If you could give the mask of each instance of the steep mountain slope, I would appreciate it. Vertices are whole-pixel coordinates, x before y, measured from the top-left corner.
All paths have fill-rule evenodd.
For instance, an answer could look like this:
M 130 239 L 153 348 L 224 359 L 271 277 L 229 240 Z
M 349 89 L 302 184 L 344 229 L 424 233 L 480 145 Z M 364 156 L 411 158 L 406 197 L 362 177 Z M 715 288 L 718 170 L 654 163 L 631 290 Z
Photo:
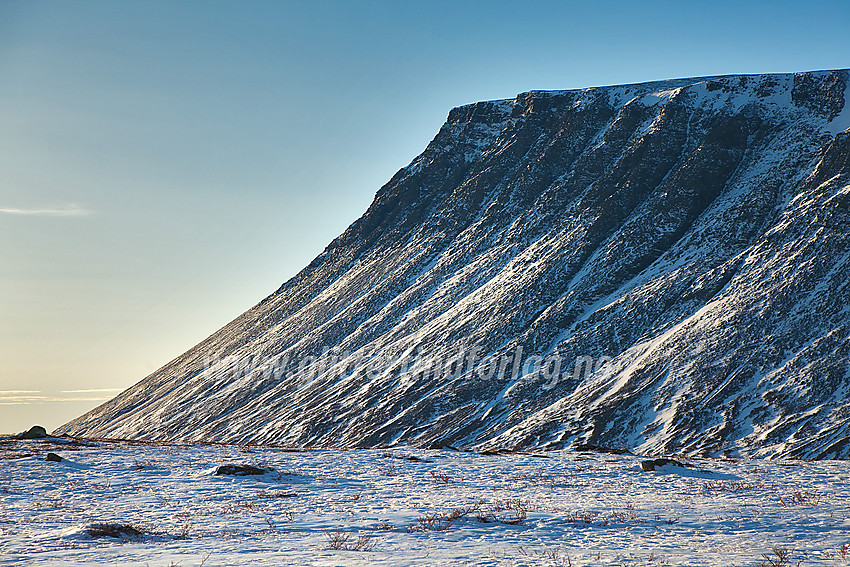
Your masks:
M 796 74 L 700 78 L 560 92 L 537 92 L 456 108 L 425 151 L 381 188 L 369 210 L 294 279 L 211 337 L 110 401 L 58 430 L 76 435 L 149 439 L 275 442 L 303 445 L 376 446 L 401 443 L 489 447 L 559 447 L 579 442 L 629 446 L 639 450 L 817 457 L 850 457 L 850 129 L 847 70 Z

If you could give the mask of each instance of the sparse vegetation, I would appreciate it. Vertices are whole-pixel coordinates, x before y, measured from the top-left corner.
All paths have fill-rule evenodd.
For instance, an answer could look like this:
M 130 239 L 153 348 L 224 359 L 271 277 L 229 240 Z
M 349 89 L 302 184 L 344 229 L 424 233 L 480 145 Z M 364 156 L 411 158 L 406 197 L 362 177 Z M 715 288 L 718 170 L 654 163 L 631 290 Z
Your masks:
M 779 502 L 783 507 L 798 506 L 817 506 L 821 501 L 824 495 L 816 491 L 801 491 L 793 491 L 790 496 L 784 497 L 779 497 Z
M 762 554 L 763 560 L 758 563 L 758 567 L 788 567 L 794 565 L 795 567 L 799 567 L 802 563 L 803 559 L 799 559 L 796 563 L 792 563 L 792 555 L 793 551 L 787 548 L 777 546 L 769 553 Z
M 496 503 L 484 510 L 480 510 L 476 513 L 476 517 L 480 522 L 489 523 L 493 522 L 497 523 L 513 525 L 523 522 L 527 517 L 528 512 L 531 508 L 531 503 L 517 499 Z
M 625 507 L 612 509 L 606 512 L 580 510 L 569 512 L 565 515 L 565 520 L 569 523 L 576 525 L 593 525 L 605 527 L 611 525 L 643 524 L 651 521 L 670 525 L 676 523 L 679 519 L 664 519 L 659 514 L 655 514 L 648 518 L 641 515 L 636 511 L 633 504 L 626 504 Z
M 367 533 L 358 535 L 355 541 L 351 542 L 352 534 L 347 532 L 343 532 L 340 528 L 332 532 L 324 530 L 324 534 L 328 540 L 328 549 L 335 550 L 367 552 L 374 549 L 377 543 L 374 536 L 374 530 Z
M 388 476 L 393 476 L 399 473 L 397 466 L 391 465 L 387 465 L 385 466 L 379 466 L 378 471 L 381 475 Z
M 151 461 L 140 461 L 134 458 L 134 463 L 130 470 L 138 471 L 146 469 L 153 467 L 155 463 Z
M 297 492 L 292 491 L 278 490 L 261 490 L 256 493 L 258 498 L 266 499 L 285 498 L 295 498 L 299 496 Z
M 669 565 L 670 563 L 667 558 L 657 555 L 653 551 L 647 556 L 639 556 L 629 553 L 629 561 L 621 563 L 624 567 L 632 567 L 644 565 Z
M 511 525 L 518 524 L 525 520 L 531 507 L 528 502 L 515 499 L 484 506 L 484 499 L 467 506 L 456 507 L 448 511 L 439 511 L 420 515 L 415 522 L 408 526 L 408 531 L 445 531 L 452 527 L 455 523 L 465 517 L 473 515 L 477 521 L 484 523 L 495 523 Z
M 254 512 L 261 511 L 265 512 L 267 509 L 266 507 L 250 500 L 239 500 L 225 505 L 222 509 L 223 513 L 228 516 L 234 515 L 239 513 Z
M 482 500 L 473 505 L 465 507 L 457 507 L 447 512 L 437 512 L 420 515 L 415 522 L 408 527 L 408 531 L 444 531 L 449 529 L 454 523 L 468 515 L 480 511 Z
M 446 473 L 439 472 L 435 471 L 429 471 L 433 482 L 439 484 L 448 484 L 452 482 L 452 477 Z
M 519 546 L 518 551 L 520 555 L 535 561 L 545 561 L 548 565 L 568 567 L 573 567 L 573 564 L 568 554 L 562 552 L 560 548 L 536 550 L 526 550 L 523 546 Z
M 518 482 L 524 481 L 532 484 L 552 484 L 552 478 L 548 475 L 541 471 L 538 471 L 534 473 L 518 474 L 512 475 L 509 477 L 511 481 Z
M 753 482 L 739 481 L 710 480 L 702 482 L 702 490 L 711 495 L 715 496 L 723 492 L 731 492 L 735 493 L 745 491 L 759 490 L 766 488 L 766 483 L 762 481 Z
M 188 538 L 191 531 L 192 525 L 190 519 L 192 514 L 186 510 L 175 515 L 180 523 L 180 528 L 176 536 L 175 535 L 176 539 L 184 539 Z

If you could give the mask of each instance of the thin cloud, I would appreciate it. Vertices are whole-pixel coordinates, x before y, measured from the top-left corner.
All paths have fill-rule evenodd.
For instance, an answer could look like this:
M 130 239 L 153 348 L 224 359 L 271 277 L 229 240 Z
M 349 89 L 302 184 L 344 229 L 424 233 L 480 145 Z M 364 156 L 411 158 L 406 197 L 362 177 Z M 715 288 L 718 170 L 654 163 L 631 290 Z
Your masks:
M 84 402 L 103 402 L 109 400 L 110 396 L 67 397 L 30 396 L 4 397 L 0 396 L 0 406 L 14 406 L 37 405 L 48 403 L 61 403 Z
M 0 395 L 0 405 L 25 405 L 37 402 L 42 402 L 50 399 L 46 396 L 27 394 L 21 394 L 4 394 Z
M 108 400 L 117 392 L 123 391 L 119 388 L 101 388 L 97 389 L 62 390 L 60 395 L 50 395 L 40 390 L 0 390 L 0 406 L 11 406 L 32 405 L 50 403 L 87 402 L 102 402 Z M 71 394 L 65 397 L 61 394 Z
M 28 208 L 0 207 L 0 213 L 13 215 L 26 216 L 63 217 L 71 217 L 90 216 L 92 212 L 76 204 L 70 204 L 63 207 L 51 208 Z
M 87 393 L 110 392 L 120 392 L 124 390 L 121 388 L 101 388 L 97 389 L 85 389 L 67 390 L 63 390 L 62 393 Z
M 58 402 L 62 403 L 69 402 L 92 402 L 105 401 L 110 399 L 110 396 L 91 396 L 87 397 L 54 397 L 48 398 L 42 401 L 49 402 Z

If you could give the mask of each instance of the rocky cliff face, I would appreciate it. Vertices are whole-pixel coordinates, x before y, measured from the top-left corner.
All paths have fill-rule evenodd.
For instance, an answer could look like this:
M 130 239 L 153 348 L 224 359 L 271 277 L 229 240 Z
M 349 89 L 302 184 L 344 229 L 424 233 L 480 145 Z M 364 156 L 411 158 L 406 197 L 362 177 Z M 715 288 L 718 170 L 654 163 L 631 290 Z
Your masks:
M 75 435 L 151 439 L 275 442 L 307 446 L 378 446 L 401 443 L 490 448 L 561 447 L 582 441 L 652 451 L 818 458 L 850 456 L 850 111 L 847 70 L 798 74 L 712 77 L 560 92 L 537 92 L 456 108 L 425 151 L 381 188 L 369 210 L 295 278 L 202 343 L 109 402 L 59 429 Z

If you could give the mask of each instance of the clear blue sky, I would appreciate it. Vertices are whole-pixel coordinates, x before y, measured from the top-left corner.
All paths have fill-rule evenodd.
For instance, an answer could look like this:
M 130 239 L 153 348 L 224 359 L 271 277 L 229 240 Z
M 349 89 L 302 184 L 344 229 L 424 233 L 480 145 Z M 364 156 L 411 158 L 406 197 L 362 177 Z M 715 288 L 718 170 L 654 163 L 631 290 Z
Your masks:
M 363 2 L 67 1 L 0 1 L 0 432 L 20 431 L 36 422 L 54 428 L 135 382 L 218 329 L 294 275 L 365 210 L 376 190 L 427 145 L 453 106 L 538 89 L 562 89 L 709 74 L 781 72 L 850 67 L 850 3 L 845 1 L 777 2 Z

